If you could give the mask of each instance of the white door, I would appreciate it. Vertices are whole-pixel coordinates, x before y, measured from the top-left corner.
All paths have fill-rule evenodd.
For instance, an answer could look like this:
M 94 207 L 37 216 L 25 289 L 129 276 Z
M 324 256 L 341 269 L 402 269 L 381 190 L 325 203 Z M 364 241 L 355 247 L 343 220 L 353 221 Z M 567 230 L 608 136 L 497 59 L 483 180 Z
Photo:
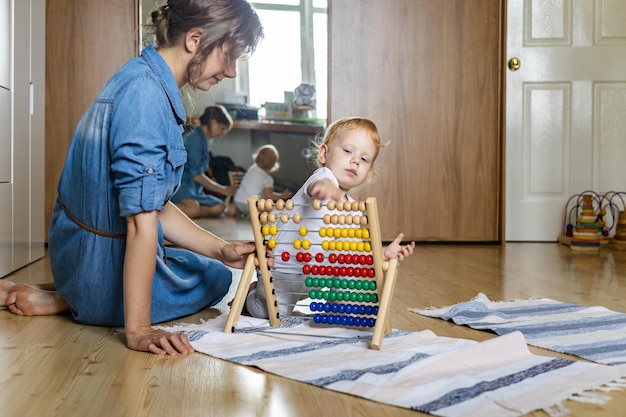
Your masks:
M 602 194 L 608 191 L 626 191 L 626 0 L 508 0 L 507 25 L 507 61 L 518 57 L 520 64 L 519 70 L 506 70 L 506 214 L 505 237 L 506 241 L 555 241 L 562 232 L 565 206 L 570 196 L 589 190 Z

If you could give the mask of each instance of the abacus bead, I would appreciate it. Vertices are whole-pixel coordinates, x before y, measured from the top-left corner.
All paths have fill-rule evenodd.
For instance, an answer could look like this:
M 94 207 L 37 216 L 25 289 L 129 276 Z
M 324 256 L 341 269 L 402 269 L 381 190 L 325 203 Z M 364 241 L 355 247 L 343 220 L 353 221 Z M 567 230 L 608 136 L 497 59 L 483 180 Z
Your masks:
M 285 206 L 285 203 L 283 199 L 280 199 L 276 201 L 276 208 L 279 210 L 283 210 Z
M 353 211 L 357 211 L 359 208 L 359 202 L 357 201 L 352 201 L 351 204 L 351 210 Z
M 355 251 L 357 250 L 357 242 L 355 241 L 351 241 L 350 244 L 350 250 Z
M 283 223 L 287 223 L 289 219 L 289 215 L 286 213 L 282 213 L 280 217 L 281 222 Z
M 336 250 L 338 251 L 342 251 L 343 249 L 343 242 L 339 241 L 337 241 L 336 244 Z
M 326 229 L 325 227 L 321 227 L 318 231 L 319 236 L 322 237 L 326 237 Z
M 263 211 L 265 207 L 265 200 L 263 199 L 259 199 L 257 202 L 257 209 L 261 211 Z
M 268 247 L 271 249 L 275 248 L 277 244 L 277 242 L 275 238 L 270 238 L 268 242 Z
M 312 205 L 315 210 L 320 210 L 321 206 L 321 204 L 320 200 L 316 200 L 318 199 L 314 200 L 313 204 Z
M 293 202 L 290 198 L 290 200 L 287 200 L 285 204 L 285 208 L 288 210 L 292 210 L 293 208 Z
M 362 201 L 358 202 L 358 207 L 360 211 L 365 212 L 366 210 L 366 205 L 365 201 Z
M 330 210 L 334 210 L 336 206 L 336 205 L 335 201 L 332 201 L 332 200 L 327 203 L 327 209 Z
M 312 281 L 313 279 L 311 277 L 307 277 L 305 280 L 305 284 L 307 287 L 311 287 L 312 285 Z
M 329 249 L 329 242 L 326 240 L 324 240 L 321 245 L 322 247 L 322 249 L 327 250 Z
M 331 216 L 331 223 L 334 224 L 338 224 L 338 216 L 339 215 L 335 214 Z
M 331 216 L 330 214 L 326 214 L 323 216 L 323 220 L 324 224 L 328 224 L 327 225 L 331 223 Z
M 337 254 L 331 253 L 328 258 L 329 262 L 332 263 L 336 263 L 337 261 Z
M 343 201 L 339 201 L 338 203 L 337 201 L 337 210 L 342 211 L 344 210 L 344 203 Z
M 363 216 L 362 215 L 360 224 L 363 226 L 367 225 L 368 224 L 368 220 L 367 216 Z
M 361 216 L 357 215 L 354 215 L 353 218 L 353 224 L 357 225 L 361 224 L 360 223 Z
M 268 215 L 268 221 L 271 223 L 275 223 L 277 218 L 277 214 L 274 212 L 270 212 Z
M 363 242 L 364 246 L 364 250 L 367 252 L 371 252 L 371 246 L 370 242 Z
M 306 236 L 308 232 L 308 230 L 306 226 L 301 226 L 299 229 L 299 234 L 302 236 Z
M 294 248 L 299 250 L 300 249 L 302 248 L 302 241 L 297 239 L 298 240 L 294 240 L 293 244 Z
M 296 255 L 296 260 L 299 262 L 303 262 L 304 258 L 304 253 L 302 252 L 297 252 Z
M 315 260 L 320 263 L 323 262 L 324 258 L 324 255 L 321 253 L 317 253 L 315 256 Z
M 342 215 L 344 214 L 338 216 L 338 224 L 343 225 L 346 223 L 346 215 Z
M 286 251 L 282 253 L 281 258 L 284 262 L 285 262 L 289 261 L 290 257 L 290 254 Z
M 305 253 L 304 254 L 304 261 L 306 262 L 310 262 L 312 258 L 312 257 L 311 253 L 307 252 Z
M 303 239 L 302 246 L 303 248 L 308 250 L 309 249 L 311 245 L 311 241 L 307 239 L 305 239 L 304 241 Z
M 365 228 L 363 230 L 363 238 L 365 239 L 369 239 L 370 237 L 369 229 Z
M 353 216 L 351 215 L 347 215 L 345 218 L 345 223 L 349 225 L 352 225 L 353 223 Z
M 269 211 L 272 210 L 274 204 L 273 200 L 269 199 L 265 200 L 265 210 Z
M 270 234 L 270 226 L 268 225 L 264 225 L 263 227 L 262 225 L 261 231 L 264 236 Z
M 309 265 L 303 265 L 302 269 L 303 273 L 303 274 L 307 275 L 310 274 L 311 270 L 311 266 Z
M 271 225 L 273 226 L 270 226 L 269 230 L 271 235 L 277 235 L 278 229 L 276 225 Z
M 293 221 L 295 224 L 299 224 L 300 223 L 302 218 L 301 214 L 297 213 L 293 215 Z
M 260 219 L 260 223 L 263 224 L 267 223 L 268 221 L 268 213 L 266 212 L 262 212 L 259 217 Z

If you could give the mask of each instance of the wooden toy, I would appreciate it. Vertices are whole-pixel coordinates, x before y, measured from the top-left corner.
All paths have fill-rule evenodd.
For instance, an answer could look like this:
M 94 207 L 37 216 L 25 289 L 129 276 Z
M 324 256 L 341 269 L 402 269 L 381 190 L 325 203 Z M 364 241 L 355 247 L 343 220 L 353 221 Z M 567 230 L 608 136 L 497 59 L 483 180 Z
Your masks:
M 277 328 L 281 323 L 272 274 L 267 261 L 270 256 L 281 256 L 283 261 L 298 263 L 308 292 L 303 293 L 302 298 L 311 298 L 309 306 L 312 313 L 304 316 L 314 322 L 314 326 L 342 326 L 372 329 L 372 336 L 370 344 L 371 349 L 381 349 L 384 335 L 392 330 L 388 312 L 397 276 L 398 260 L 384 261 L 383 252 L 376 200 L 372 198 L 359 202 L 329 202 L 326 206 L 328 213 L 320 217 L 328 227 L 322 227 L 318 230 L 309 230 L 303 224 L 297 229 L 302 238 L 290 242 L 293 252 L 274 253 L 270 250 L 276 247 L 278 232 L 291 219 L 290 225 L 301 223 L 303 219 L 291 200 L 282 201 L 260 200 L 254 195 L 248 199 L 256 249 L 247 259 L 231 308 L 224 332 L 234 332 L 246 300 L 252 278 L 258 266 L 263 281 L 270 325 Z M 319 247 L 313 247 L 306 235 L 316 232 L 323 240 Z M 313 204 L 313 209 L 318 210 L 323 206 L 317 199 Z

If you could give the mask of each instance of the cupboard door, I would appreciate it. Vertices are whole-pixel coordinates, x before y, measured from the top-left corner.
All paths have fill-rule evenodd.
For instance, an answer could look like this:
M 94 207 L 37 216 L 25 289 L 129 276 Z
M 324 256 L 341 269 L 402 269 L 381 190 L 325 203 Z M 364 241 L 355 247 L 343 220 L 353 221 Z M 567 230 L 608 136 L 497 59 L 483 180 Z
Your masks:
M 383 141 L 390 143 L 381 150 L 373 183 L 362 188 L 356 197 L 375 196 L 378 200 L 383 238 L 387 241 L 404 231 L 407 238 L 423 241 L 458 241 L 491 242 L 500 240 L 501 184 L 501 68 L 502 0 L 360 0 L 333 0 L 329 5 L 329 122 L 345 116 L 362 116 L 370 118 L 377 124 Z
M 12 153 L 11 149 L 12 143 L 11 137 L 12 135 L 11 130 L 12 126 L 11 115 L 11 91 L 0 86 L 0 183 L 9 183 L 11 180 Z
M 0 0 L 0 87 L 4 87 L 10 90 L 11 64 L 11 51 L 10 47 L 11 43 L 11 32 L 12 28 L 11 23 L 11 0 Z

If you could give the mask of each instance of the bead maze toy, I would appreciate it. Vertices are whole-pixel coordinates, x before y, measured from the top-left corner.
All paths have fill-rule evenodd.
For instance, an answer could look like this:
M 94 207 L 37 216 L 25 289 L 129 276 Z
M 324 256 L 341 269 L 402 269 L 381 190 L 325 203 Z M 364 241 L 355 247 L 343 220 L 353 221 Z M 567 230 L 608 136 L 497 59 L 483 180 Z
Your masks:
M 309 308 L 311 313 L 301 317 L 312 320 L 314 326 L 333 326 L 356 327 L 372 330 L 370 348 L 378 350 L 382 348 L 383 335 L 391 331 L 389 309 L 397 276 L 398 260 L 384 261 L 376 198 L 369 198 L 365 201 L 339 202 L 329 201 L 326 205 L 317 200 L 312 203 L 315 213 L 324 206 L 325 210 L 316 219 L 327 226 L 311 231 L 301 224 L 303 218 L 291 200 L 264 200 L 252 195 L 248 200 L 250 215 L 255 241 L 256 251 L 248 256 L 231 308 L 224 331 L 228 333 L 234 332 L 246 300 L 252 278 L 258 266 L 264 288 L 270 325 L 277 328 L 281 322 L 272 272 L 268 265 L 268 258 L 280 256 L 282 261 L 295 264 L 302 273 L 297 275 L 304 278 L 303 288 L 309 289 L 301 294 L 302 299 L 310 298 Z M 279 231 L 295 225 L 301 238 L 288 242 L 291 249 L 282 253 L 271 253 L 281 238 Z M 321 243 L 313 243 L 306 237 L 310 233 L 317 233 L 321 238 Z

